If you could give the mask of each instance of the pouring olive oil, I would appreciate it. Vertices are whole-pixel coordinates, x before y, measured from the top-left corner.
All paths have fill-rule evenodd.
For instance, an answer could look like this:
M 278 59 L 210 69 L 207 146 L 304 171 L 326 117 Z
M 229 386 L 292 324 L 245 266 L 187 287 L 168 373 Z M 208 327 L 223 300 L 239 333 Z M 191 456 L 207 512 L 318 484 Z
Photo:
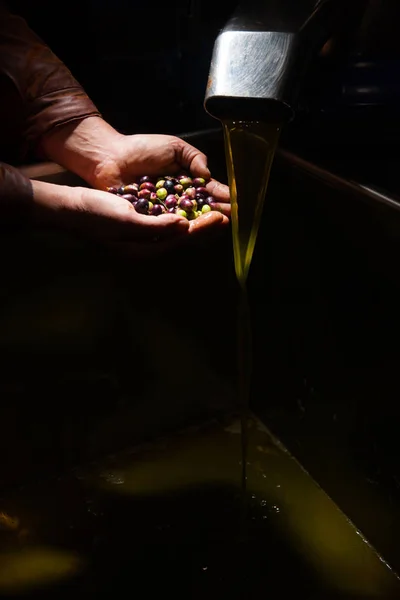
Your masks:
M 279 138 L 281 129 L 280 125 L 254 121 L 223 121 L 226 159 L 232 206 L 232 224 L 233 242 L 236 276 L 241 287 L 245 288 L 246 282 L 254 251 L 272 164 Z
M 232 227 L 234 258 L 236 275 L 240 287 L 238 305 L 237 323 L 238 399 L 239 408 L 241 415 L 242 443 L 242 486 L 245 511 L 247 444 L 247 421 L 249 417 L 249 408 L 252 368 L 252 343 L 250 314 L 246 283 L 254 251 L 272 164 L 280 134 L 280 125 L 256 121 L 243 121 L 223 120 L 226 159 L 232 207 Z

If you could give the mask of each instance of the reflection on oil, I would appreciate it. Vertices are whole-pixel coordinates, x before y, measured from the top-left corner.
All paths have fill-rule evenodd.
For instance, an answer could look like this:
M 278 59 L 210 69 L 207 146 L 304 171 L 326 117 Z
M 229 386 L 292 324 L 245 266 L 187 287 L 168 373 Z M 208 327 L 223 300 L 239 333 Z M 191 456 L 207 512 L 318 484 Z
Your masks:
M 61 551 L 56 548 L 46 548 L 34 547 L 30 549 L 27 548 L 6 553 L 0 553 L 0 593 L 5 593 L 14 594 L 20 592 L 25 592 L 45 585 L 49 585 L 69 577 L 76 574 L 81 567 L 81 562 L 77 556 L 71 552 Z
M 48 582 L 48 598 L 72 598 L 78 591 L 89 597 L 112 597 L 144 590 L 148 599 L 172 594 L 174 598 L 206 599 L 280 597 L 327 599 L 400 598 L 400 585 L 396 576 L 331 500 L 289 454 L 282 448 L 256 419 L 250 418 L 247 466 L 248 517 L 246 538 L 240 537 L 241 491 L 241 452 L 240 425 L 237 421 L 215 422 L 133 449 L 75 473 L 63 480 L 4 499 L 5 513 L 14 516 L 32 533 L 26 541 L 19 539 L 16 531 L 0 532 L 0 592 L 9 589 L 18 581 L 28 587 Z M 71 579 L 71 588 L 49 585 L 67 576 Z M 78 570 L 77 555 L 85 558 L 86 570 Z

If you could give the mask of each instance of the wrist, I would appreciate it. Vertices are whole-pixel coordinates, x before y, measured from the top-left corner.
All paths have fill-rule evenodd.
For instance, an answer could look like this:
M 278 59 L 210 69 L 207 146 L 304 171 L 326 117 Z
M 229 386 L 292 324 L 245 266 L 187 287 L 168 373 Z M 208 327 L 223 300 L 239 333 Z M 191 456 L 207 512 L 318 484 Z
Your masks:
M 103 175 L 106 171 L 112 179 L 118 178 L 118 159 L 119 147 L 124 137 L 100 117 L 92 116 L 79 121 L 66 124 L 57 128 L 42 138 L 40 147 L 45 156 L 78 175 L 93 187 L 101 187 L 102 180 L 106 180 Z
M 79 200 L 79 188 L 72 187 L 33 180 L 31 180 L 33 192 L 33 217 L 36 224 L 43 225 L 59 225 L 63 223 L 65 216 Z

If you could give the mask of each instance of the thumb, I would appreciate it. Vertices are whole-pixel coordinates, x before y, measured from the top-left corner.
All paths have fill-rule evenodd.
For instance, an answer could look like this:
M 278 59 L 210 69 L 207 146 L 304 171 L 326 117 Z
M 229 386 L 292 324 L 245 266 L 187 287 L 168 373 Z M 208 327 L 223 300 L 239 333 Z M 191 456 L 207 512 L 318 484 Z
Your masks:
M 207 165 L 207 159 L 206 155 L 196 148 L 185 142 L 184 142 L 180 149 L 180 162 L 183 167 L 190 170 L 192 174 L 198 177 L 202 177 L 205 179 L 209 179 L 211 175 Z
M 207 180 L 210 179 L 211 175 L 210 171 L 207 166 L 207 159 L 205 155 L 199 152 L 193 159 L 190 165 L 190 172 L 199 177 L 201 177 Z

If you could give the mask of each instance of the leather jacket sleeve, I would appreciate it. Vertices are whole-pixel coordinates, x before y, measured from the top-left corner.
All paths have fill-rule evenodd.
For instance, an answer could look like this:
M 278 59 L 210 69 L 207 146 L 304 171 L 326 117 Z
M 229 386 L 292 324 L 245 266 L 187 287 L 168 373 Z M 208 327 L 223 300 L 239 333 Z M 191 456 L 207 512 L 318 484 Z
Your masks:
M 54 54 L 51 50 L 37 35 L 32 32 L 24 19 L 12 14 L 0 4 L 0 74 L 7 77 L 12 83 L 22 101 L 24 109 L 23 137 L 29 149 L 35 147 L 40 137 L 48 132 L 53 128 L 75 120 L 94 115 L 100 116 L 98 110 L 68 69 Z M 0 115 L 1 120 L 6 115 Z
M 0 0 L 0 161 L 16 164 L 27 160 L 28 156 L 35 156 L 35 150 L 42 136 L 56 127 L 90 116 L 100 116 L 100 113 L 68 69 L 54 54 L 48 46 L 30 29 L 25 20 L 9 12 Z M 15 217 L 18 222 L 21 215 L 28 216 L 31 210 L 33 195 L 31 182 L 16 169 L 0 162 L 0 222 L 4 224 L 13 222 Z

